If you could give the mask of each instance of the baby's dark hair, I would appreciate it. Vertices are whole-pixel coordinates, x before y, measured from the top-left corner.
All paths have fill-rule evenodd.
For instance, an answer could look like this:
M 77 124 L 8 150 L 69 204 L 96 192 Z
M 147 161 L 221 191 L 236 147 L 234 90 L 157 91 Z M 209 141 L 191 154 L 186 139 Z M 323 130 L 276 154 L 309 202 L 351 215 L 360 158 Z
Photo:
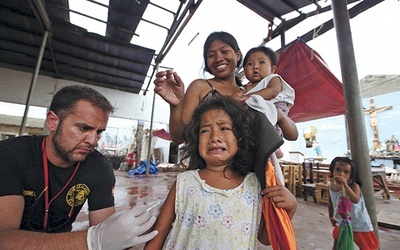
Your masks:
M 236 40 L 232 35 L 226 32 L 220 31 L 218 32 L 214 32 L 209 35 L 206 40 L 204 44 L 203 51 L 203 57 L 205 65 L 205 66 L 204 70 L 209 73 L 212 74 L 210 69 L 207 64 L 207 55 L 209 48 L 214 41 L 218 40 L 227 44 L 236 52 L 240 51 L 240 49 Z M 237 62 L 236 68 L 240 67 L 242 62 L 242 55 L 239 60 Z M 242 85 L 240 79 L 236 76 L 236 83 L 239 87 L 240 86 Z
M 232 98 L 228 96 L 219 96 L 203 102 L 195 109 L 191 121 L 184 127 L 183 136 L 185 143 L 181 153 L 183 159 L 191 158 L 190 159 L 189 169 L 202 169 L 206 167 L 206 163 L 199 153 L 199 132 L 202 115 L 206 112 L 212 110 L 221 110 L 228 114 L 232 121 L 232 130 L 237 139 L 239 149 L 237 153 L 234 157 L 230 166 L 228 166 L 238 178 L 246 176 L 249 172 L 253 171 L 256 147 L 256 133 L 253 125 L 256 118 L 255 114 L 249 110 L 245 109 L 243 105 L 238 103 Z
M 257 52 L 261 52 L 265 54 L 270 59 L 271 63 L 272 66 L 276 66 L 278 62 L 278 56 L 271 48 L 262 46 L 258 46 L 260 47 L 255 47 L 249 50 L 245 56 L 243 62 L 244 67 L 246 66 L 248 59 L 250 55 Z
M 335 166 L 337 163 L 341 165 L 347 165 L 347 164 L 351 166 L 350 180 L 356 183 L 357 183 L 361 188 L 362 184 L 357 173 L 355 168 L 355 164 L 350 158 L 346 157 L 335 157 L 330 164 L 329 171 L 330 169 L 331 177 L 333 177 L 333 174 Z

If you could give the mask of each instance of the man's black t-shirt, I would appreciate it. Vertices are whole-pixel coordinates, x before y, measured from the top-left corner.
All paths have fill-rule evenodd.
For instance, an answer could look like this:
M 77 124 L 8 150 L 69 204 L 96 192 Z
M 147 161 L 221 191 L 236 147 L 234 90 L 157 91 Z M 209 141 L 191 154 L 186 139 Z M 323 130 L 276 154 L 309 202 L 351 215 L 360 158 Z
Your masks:
M 22 136 L 0 142 L 0 196 L 13 195 L 22 195 L 25 200 L 25 207 L 20 227 L 20 229 L 35 231 L 43 231 L 44 209 L 44 195 L 40 195 L 44 189 L 44 176 L 41 144 L 44 136 Z M 48 224 L 46 232 L 66 232 L 71 231 L 73 222 L 87 199 L 89 211 L 92 211 L 114 206 L 114 198 L 113 193 L 115 182 L 115 178 L 112 166 L 109 160 L 96 150 L 87 157 L 85 161 L 81 162 L 79 168 L 70 183 L 50 205 L 48 216 Z M 48 160 L 49 178 L 49 201 L 51 201 L 56 195 L 66 184 L 75 170 L 76 164 L 66 168 L 57 167 L 53 165 Z

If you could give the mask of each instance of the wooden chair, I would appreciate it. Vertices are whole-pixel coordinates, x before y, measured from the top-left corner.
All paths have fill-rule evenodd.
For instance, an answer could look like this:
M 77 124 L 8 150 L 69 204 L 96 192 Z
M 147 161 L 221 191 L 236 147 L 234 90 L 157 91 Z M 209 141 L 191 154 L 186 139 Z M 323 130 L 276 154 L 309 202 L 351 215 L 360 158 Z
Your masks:
M 316 202 L 317 204 L 316 193 L 316 184 L 312 183 L 302 184 L 303 189 L 303 193 L 304 201 L 307 201 L 308 196 L 312 196 L 315 204 Z
M 293 173 L 292 173 L 294 185 L 295 187 L 295 196 L 300 197 L 304 196 L 303 195 L 303 184 L 302 165 L 294 165 L 293 168 Z
M 284 180 L 285 184 L 284 182 L 285 187 L 291 191 L 292 193 L 291 186 L 291 182 L 292 178 L 291 176 L 290 165 L 281 165 L 282 175 L 283 173 Z
M 300 165 L 281 165 L 281 167 L 285 182 L 285 186 L 290 190 L 290 192 L 296 196 L 302 196 L 302 166 Z
M 328 194 L 329 190 L 328 189 L 328 184 L 322 183 L 317 183 L 316 186 L 316 202 L 319 204 L 324 203 L 328 204 L 329 195 Z
M 303 162 L 302 167 L 303 183 L 314 183 L 315 180 L 313 170 L 313 162 Z M 316 182 L 318 182 L 317 180 Z

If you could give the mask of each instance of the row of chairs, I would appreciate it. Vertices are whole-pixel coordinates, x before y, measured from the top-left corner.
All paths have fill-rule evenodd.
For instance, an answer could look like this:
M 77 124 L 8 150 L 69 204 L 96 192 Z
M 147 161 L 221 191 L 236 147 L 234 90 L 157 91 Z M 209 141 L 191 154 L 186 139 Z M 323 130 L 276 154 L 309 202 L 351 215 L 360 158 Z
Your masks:
M 283 174 L 285 181 L 285 185 L 295 196 L 300 197 L 304 197 L 305 201 L 307 201 L 308 196 L 312 196 L 315 203 L 328 203 L 328 183 L 323 181 L 324 180 L 323 176 L 317 173 L 313 173 L 313 169 L 325 169 L 327 166 L 322 166 L 318 163 L 314 163 L 317 167 L 313 167 L 313 162 L 305 162 L 301 165 L 283 164 L 281 166 Z

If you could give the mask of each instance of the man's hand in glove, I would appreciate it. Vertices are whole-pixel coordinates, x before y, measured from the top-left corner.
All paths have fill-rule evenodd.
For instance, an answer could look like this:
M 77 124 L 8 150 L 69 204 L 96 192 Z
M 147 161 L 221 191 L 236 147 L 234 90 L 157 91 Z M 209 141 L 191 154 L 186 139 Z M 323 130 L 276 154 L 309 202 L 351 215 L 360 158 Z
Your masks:
M 153 225 L 156 221 L 156 217 L 151 215 L 158 209 L 151 209 L 154 211 L 146 212 L 147 206 L 143 205 L 144 206 L 138 206 L 129 210 L 121 212 L 118 212 L 114 214 L 101 223 L 88 229 L 87 240 L 89 250 L 114 249 L 124 249 L 147 242 L 156 236 L 158 232 L 155 230 L 145 234 Z

